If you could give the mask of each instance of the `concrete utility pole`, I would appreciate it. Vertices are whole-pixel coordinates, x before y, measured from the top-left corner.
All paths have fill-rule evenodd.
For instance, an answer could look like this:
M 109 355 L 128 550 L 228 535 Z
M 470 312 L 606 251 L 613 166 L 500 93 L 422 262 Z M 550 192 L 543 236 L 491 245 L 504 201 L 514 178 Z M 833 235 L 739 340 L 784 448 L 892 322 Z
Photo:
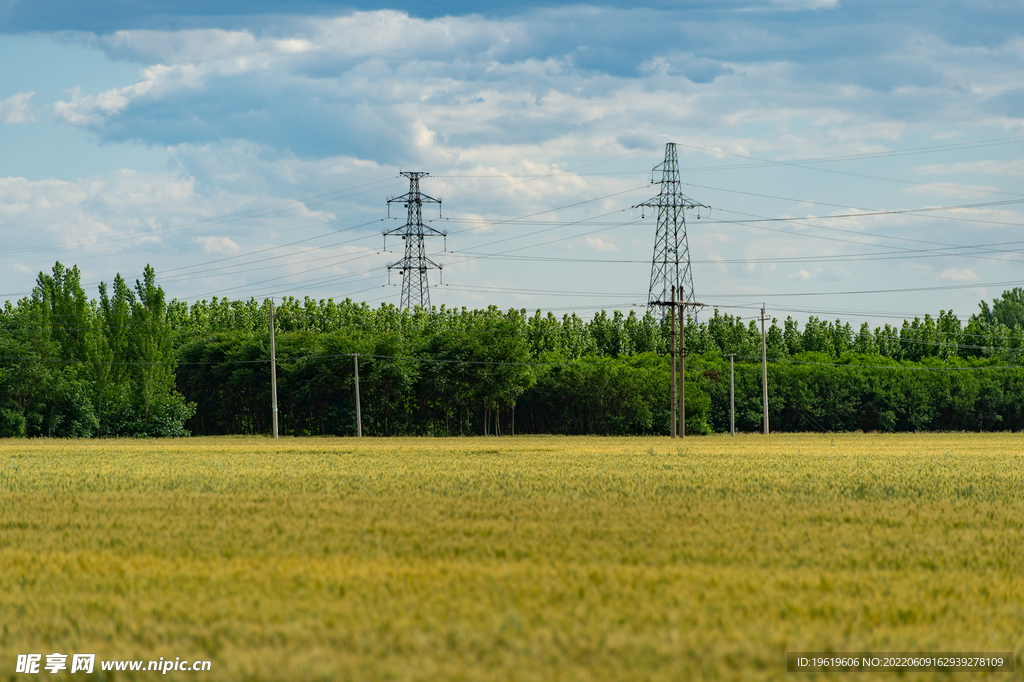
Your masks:
M 685 330 L 685 303 L 680 303 L 679 308 L 680 330 L 680 338 L 679 351 L 681 368 L 680 373 L 680 438 L 685 438 L 685 377 L 686 353 Z M 679 286 L 680 300 L 685 302 L 685 297 L 683 293 L 683 287 Z
M 359 371 L 358 354 L 354 354 L 354 371 L 355 393 L 357 437 L 362 437 L 361 414 L 359 375 Z
M 765 322 L 767 318 L 764 305 L 763 303 L 761 313 L 762 349 L 762 375 L 763 397 L 763 416 L 764 434 L 768 436 L 769 432 L 768 399 L 766 351 Z
M 735 413 L 734 390 L 734 354 L 730 354 L 730 432 L 731 436 L 735 437 Z
M 671 287 L 671 299 L 670 320 L 671 332 L 670 351 L 671 373 L 671 425 L 670 432 L 673 439 L 677 437 L 677 424 L 678 404 L 677 395 L 676 330 L 676 314 L 677 310 L 676 289 L 673 284 Z
M 654 300 L 649 304 L 653 306 L 671 306 L 669 311 L 671 336 L 670 345 L 671 379 L 671 435 L 674 439 L 681 430 L 682 437 L 685 437 L 685 376 L 682 377 L 682 392 L 678 391 L 676 355 L 684 356 L 685 350 L 685 308 L 690 307 L 698 308 L 703 307 L 702 303 L 677 300 L 676 293 L 683 294 L 682 286 L 677 289 L 673 284 L 670 288 L 671 301 Z M 682 321 L 682 325 L 677 344 L 677 331 L 675 318 L 678 312 Z M 682 405 L 683 424 L 679 427 L 680 401 Z M 685 357 L 682 363 L 682 371 L 685 372 Z
M 278 406 L 277 393 L 276 360 L 275 337 L 274 308 L 273 299 L 270 299 L 269 316 L 270 345 L 271 365 L 272 418 L 273 426 L 273 436 L 275 439 L 279 438 Z

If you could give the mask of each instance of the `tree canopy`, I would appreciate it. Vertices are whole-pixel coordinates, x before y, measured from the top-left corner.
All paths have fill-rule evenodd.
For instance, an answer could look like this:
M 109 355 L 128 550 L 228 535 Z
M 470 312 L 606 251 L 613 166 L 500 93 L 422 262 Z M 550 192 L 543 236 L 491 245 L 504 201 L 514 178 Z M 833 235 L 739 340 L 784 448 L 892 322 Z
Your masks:
M 357 302 L 285 298 L 275 306 L 281 429 L 284 434 L 351 434 L 355 432 L 355 362 L 359 363 L 363 432 L 372 435 L 431 435 L 539 433 L 650 434 L 668 433 L 668 324 L 648 313 L 598 312 L 592 319 L 522 310 L 432 308 L 404 311 L 386 303 L 376 308 Z M 215 299 L 189 304 L 167 298 L 150 266 L 133 286 L 118 275 L 91 300 L 82 289 L 79 269 L 56 263 L 50 273 L 40 273 L 31 295 L 0 310 L 0 436 L 175 436 L 197 434 L 264 433 L 271 431 L 268 301 Z M 1008 291 L 964 323 L 950 311 L 876 327 L 809 317 L 802 326 L 794 319 L 773 320 L 766 330 L 771 427 L 784 430 L 1024 429 L 1024 371 L 1019 360 L 1024 349 L 1023 289 Z M 715 310 L 687 323 L 687 432 L 704 433 L 728 429 L 729 355 L 736 359 L 737 427 L 760 430 L 760 327 L 755 321 Z

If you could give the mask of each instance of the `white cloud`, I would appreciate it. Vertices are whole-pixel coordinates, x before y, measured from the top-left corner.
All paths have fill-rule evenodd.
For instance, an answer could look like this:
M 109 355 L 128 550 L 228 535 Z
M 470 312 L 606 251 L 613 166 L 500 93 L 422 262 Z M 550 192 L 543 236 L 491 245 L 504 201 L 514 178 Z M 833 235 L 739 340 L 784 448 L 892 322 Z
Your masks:
M 298 18 L 288 23 L 285 29 L 292 35 L 257 35 L 249 30 L 202 29 L 175 31 L 126 30 L 98 38 L 99 44 L 116 56 L 151 63 L 192 63 L 215 64 L 218 72 L 234 72 L 266 68 L 284 58 L 297 60 L 289 62 L 293 68 L 300 69 L 312 65 L 306 57 L 361 59 L 379 58 L 393 60 L 450 58 L 463 55 L 468 51 L 496 55 L 503 47 L 526 40 L 525 28 L 518 19 L 495 21 L 472 15 L 434 19 L 419 19 L 399 11 L 385 9 L 334 17 Z
M 72 125 L 99 126 L 107 119 L 123 112 L 134 103 L 163 99 L 171 93 L 185 89 L 198 89 L 204 84 L 208 70 L 189 64 L 171 66 L 157 65 L 143 70 L 141 80 L 129 86 L 107 90 L 95 95 L 82 95 L 80 86 L 65 91 L 72 99 L 55 102 L 53 106 L 55 114 Z
M 771 0 L 771 4 L 779 9 L 788 10 L 803 10 L 808 9 L 812 10 L 827 9 L 835 9 L 839 4 L 838 0 Z
M 912 195 L 920 195 L 947 198 L 957 198 L 976 199 L 1000 192 L 999 188 L 994 186 L 966 185 L 953 182 L 939 182 L 935 183 L 924 183 L 903 190 L 904 193 Z
M 200 245 L 204 253 L 211 254 L 233 254 L 238 253 L 241 249 L 238 244 L 228 237 L 204 236 L 195 238 L 195 243 Z
M 979 276 L 970 269 L 966 268 L 965 269 L 947 268 L 940 273 L 940 279 L 961 282 L 975 281 L 979 279 Z
M 816 267 L 810 270 L 806 269 L 800 269 L 788 276 L 788 279 L 802 281 L 840 281 L 852 278 L 852 273 L 844 267 L 837 264 L 831 264 L 829 265 Z
M 918 166 L 910 170 L 915 173 L 921 175 L 948 175 L 952 173 L 965 172 L 985 174 L 1015 176 L 1024 174 L 1024 160 L 1003 161 L 999 160 L 988 160 L 973 162 L 961 162 L 950 164 L 933 164 Z
M 74 181 L 53 180 L 32 181 L 21 178 L 0 178 L 0 231 L 8 248 L 15 251 L 2 263 L 9 268 L 16 264 L 35 272 L 49 269 L 55 260 L 80 264 L 88 291 L 93 294 L 96 280 L 110 280 L 117 271 L 132 279 L 146 262 L 154 263 L 161 281 L 173 283 L 172 296 L 183 289 L 205 292 L 265 277 L 265 270 L 298 259 L 305 253 L 330 247 L 337 258 L 350 253 L 339 242 L 360 238 L 366 231 L 344 232 L 359 220 L 332 220 L 315 205 L 261 194 L 252 196 L 220 192 L 213 196 L 197 191 L 195 178 L 172 173 L 150 174 L 124 170 Z M 26 293 L 32 279 L 19 276 L 16 282 L 5 282 L 2 291 Z M 197 277 L 191 268 L 203 265 L 210 260 L 211 274 Z M 244 276 L 238 271 L 248 262 L 254 275 Z M 281 246 L 290 242 L 301 242 L 292 247 Z
M 812 282 L 850 279 L 916 281 L 919 275 L 889 259 L 940 244 L 972 243 L 969 228 L 984 228 L 995 244 L 1020 220 L 1012 211 L 945 214 L 993 221 L 976 225 L 923 215 L 845 217 L 854 212 L 919 206 L 923 196 L 977 198 L 989 193 L 1017 191 L 1004 177 L 1024 173 L 1010 150 L 992 146 L 975 156 L 935 155 L 842 161 L 835 157 L 937 145 L 930 140 L 997 138 L 1024 126 L 1019 107 L 1022 39 L 946 39 L 942 26 L 908 9 L 906 22 L 880 27 L 873 14 L 834 0 L 777 0 L 773 12 L 682 11 L 580 6 L 523 10 L 518 16 L 466 16 L 423 19 L 394 11 L 358 12 L 332 18 L 279 17 L 236 22 L 251 28 L 101 32 L 81 39 L 138 72 L 86 81 L 52 105 L 53 118 L 105 146 L 166 150 L 170 170 L 162 173 L 106 174 L 25 188 L 24 196 L 0 193 L 2 238 L 27 244 L 38 235 L 96 263 L 135 262 L 142 242 L 166 268 L 275 248 L 232 286 L 324 268 L 323 276 L 349 276 L 397 256 L 379 253 L 385 199 L 407 190 L 397 168 L 431 171 L 422 190 L 445 200 L 443 220 L 432 224 L 450 232 L 448 248 L 537 255 L 577 247 L 576 253 L 617 250 L 633 270 L 616 282 L 635 282 L 646 293 L 653 223 L 609 226 L 630 219 L 628 207 L 655 194 L 648 177 L 665 141 L 678 141 L 688 195 L 715 207 L 713 234 L 698 237 L 708 221 L 689 223 L 697 292 L 824 288 Z M 610 276 L 603 268 L 546 270 L 539 262 L 455 260 L 444 275 L 478 282 L 475 267 L 496 280 L 550 277 L 550 289 L 578 289 L 569 277 L 595 277 L 585 287 L 605 291 Z M 320 233 L 339 243 L 356 236 L 369 252 L 348 254 L 343 246 L 280 246 Z M 203 293 L 232 277 L 197 280 L 180 274 L 175 286 Z M 929 182 L 905 193 L 908 167 L 924 158 Z M 583 239 L 565 226 L 601 220 L 601 236 Z M 988 172 L 985 187 L 971 187 L 954 173 Z M 247 211 L 281 203 L 289 221 Z M 825 264 L 825 259 L 860 253 L 884 259 Z M 237 213 L 237 219 L 200 228 L 196 221 Z M 769 219 L 818 215 L 808 224 Z M 763 161 L 826 160 L 789 166 Z M 322 195 L 329 198 L 301 204 L 289 200 Z M 788 262 L 732 262 L 742 257 Z M 331 258 L 364 258 L 342 266 Z M 124 234 L 138 241 L 101 241 Z M 191 222 L 195 231 L 167 232 Z
M 618 247 L 614 243 L 606 242 L 600 238 L 594 237 L 587 237 L 586 242 L 595 250 L 604 252 L 617 251 Z
M 30 123 L 36 120 L 31 102 L 36 92 L 24 92 L 18 93 L 4 100 L 0 100 L 0 122 L 13 125 Z
M 195 216 L 201 209 L 189 205 L 195 197 L 190 179 L 167 175 L 157 176 L 122 171 L 105 177 L 90 177 L 74 182 L 56 180 L 30 181 L 23 178 L 0 178 L 0 228 L 8 237 L 8 243 L 13 243 L 12 235 L 19 235 L 17 241 L 21 246 L 27 238 L 31 243 L 48 242 L 55 248 L 66 248 L 75 255 L 84 256 L 90 253 L 118 252 L 131 243 L 158 242 L 160 225 L 150 222 L 150 217 L 175 215 L 185 218 Z
M 819 40 L 843 41 L 841 77 L 804 55 L 807 49 L 778 25 L 728 25 L 717 48 L 700 41 L 681 53 L 678 41 L 634 39 L 629 28 L 667 22 L 676 15 L 648 10 L 552 8 L 499 19 L 474 15 L 423 19 L 388 10 L 312 19 L 297 17 L 268 27 L 245 30 L 121 31 L 89 39 L 113 57 L 145 64 L 137 82 L 97 93 L 73 91 L 53 108 L 62 121 L 90 128 L 109 141 L 133 140 L 163 146 L 243 139 L 308 156 L 347 156 L 402 165 L 434 161 L 496 165 L 524 155 L 551 160 L 568 149 L 597 144 L 621 153 L 624 144 L 652 146 L 686 133 L 700 137 L 713 129 L 719 148 L 742 154 L 771 154 L 783 160 L 882 151 L 906 135 L 911 124 L 900 108 L 926 106 L 933 112 L 963 117 L 1015 87 L 1022 78 L 1013 41 L 986 51 L 953 46 L 919 32 L 889 43 L 876 55 L 855 26 L 843 34 L 823 33 Z M 777 9 L 841 9 L 836 0 L 776 0 Z M 588 64 L 597 39 L 619 41 L 596 66 Z M 933 74 L 919 75 L 920 64 L 931 64 L 947 81 L 935 86 Z M 681 29 L 700 36 L 703 17 L 679 24 Z M 950 95 L 975 86 L 982 95 L 970 99 Z M 636 54 L 636 62 L 622 63 L 622 52 Z M 893 85 L 871 83 L 884 75 Z M 574 33 L 557 32 L 569 21 Z M 604 33 L 613 26 L 620 30 L 615 38 Z M 753 128 L 770 134 L 742 135 Z

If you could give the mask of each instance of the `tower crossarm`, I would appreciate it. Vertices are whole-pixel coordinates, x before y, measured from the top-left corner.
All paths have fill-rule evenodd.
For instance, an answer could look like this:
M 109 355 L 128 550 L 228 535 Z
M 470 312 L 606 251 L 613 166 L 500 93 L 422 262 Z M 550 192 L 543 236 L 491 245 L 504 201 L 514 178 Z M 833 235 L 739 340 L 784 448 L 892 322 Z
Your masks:
M 408 192 L 400 196 L 389 198 L 387 202 L 389 209 L 392 204 L 401 203 L 407 210 L 407 223 L 391 230 L 384 231 L 384 236 L 405 235 L 412 233 L 424 236 L 446 236 L 445 232 L 436 229 L 424 223 L 422 217 L 422 208 L 424 204 L 436 204 L 440 207 L 442 200 L 422 193 L 419 189 L 419 183 L 420 179 L 430 174 L 425 172 L 401 172 L 402 176 L 408 178 L 410 182 L 410 188 Z
M 406 193 L 406 194 L 388 199 L 387 204 L 398 203 L 406 204 L 410 203 L 417 203 L 422 206 L 424 204 L 442 204 L 442 200 L 420 193 L 419 192 L 418 196 L 411 193 Z
M 648 200 L 635 205 L 631 208 L 649 207 L 654 208 L 670 207 L 691 210 L 704 208 L 710 210 L 710 206 L 696 202 L 682 194 L 678 195 L 678 199 L 674 196 L 667 196 L 659 194 L 659 195 Z
M 404 236 L 408 234 L 418 235 L 422 228 L 422 236 L 427 237 L 445 236 L 448 234 L 444 231 L 438 230 L 426 224 L 416 225 L 407 224 L 390 230 L 383 231 L 383 236 Z
M 424 271 L 427 269 L 435 269 L 440 270 L 444 267 L 438 264 L 429 258 L 405 257 L 397 261 L 388 265 L 386 269 L 391 270 L 397 269 L 403 272 L 406 270 L 417 270 Z

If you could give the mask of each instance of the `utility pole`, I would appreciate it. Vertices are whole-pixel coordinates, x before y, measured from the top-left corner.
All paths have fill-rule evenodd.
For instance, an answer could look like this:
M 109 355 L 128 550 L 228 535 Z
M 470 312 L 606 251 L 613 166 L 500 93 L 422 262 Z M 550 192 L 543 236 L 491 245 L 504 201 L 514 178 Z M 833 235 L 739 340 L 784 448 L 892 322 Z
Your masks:
M 359 375 L 359 371 L 358 354 L 354 354 L 354 371 L 355 393 L 357 437 L 362 438 L 361 412 L 360 396 Z
M 273 299 L 270 299 L 269 316 L 270 345 L 271 365 L 272 418 L 273 427 L 273 438 L 279 438 L 278 405 L 277 394 L 276 360 L 275 337 L 274 308 Z
M 652 173 L 660 170 L 661 174 L 659 195 L 632 208 L 645 207 L 657 208 L 657 226 L 648 298 L 650 307 L 658 305 L 655 301 L 664 301 L 668 298 L 670 286 L 679 286 L 681 300 L 692 305 L 695 301 L 684 211 L 709 207 L 694 201 L 682 193 L 679 172 L 676 143 L 667 143 L 665 149 L 665 156 L 662 163 L 654 167 Z M 660 313 L 663 319 L 666 312 L 662 309 Z
M 442 267 L 428 258 L 426 254 L 424 241 L 426 236 L 446 236 L 446 233 L 425 225 L 422 218 L 422 204 L 427 203 L 437 203 L 440 211 L 441 200 L 421 193 L 419 187 L 420 178 L 427 176 L 427 172 L 401 172 L 401 176 L 409 178 L 410 188 L 407 194 L 387 200 L 389 208 L 392 203 L 401 202 L 407 209 L 407 223 L 399 228 L 384 232 L 385 242 L 388 235 L 400 235 L 405 243 L 405 254 L 402 259 L 387 266 L 389 272 L 397 268 L 402 278 L 402 288 L 400 308 L 410 310 L 417 306 L 430 307 L 427 273 L 428 269 L 442 269 Z
M 671 373 L 671 427 L 670 432 L 673 439 L 677 437 L 677 419 L 678 409 L 677 388 L 676 371 L 677 367 L 676 358 L 676 315 L 678 307 L 676 297 L 676 289 L 674 285 L 671 288 L 671 301 L 670 320 L 671 332 L 670 351 Z
M 681 368 L 680 371 L 680 380 L 681 386 L 679 391 L 680 399 L 680 438 L 685 438 L 685 369 L 686 361 L 685 324 L 685 305 L 679 304 L 680 331 L 680 340 L 679 351 Z M 682 287 L 680 287 L 680 299 L 684 298 Z
M 762 376 L 763 398 L 763 422 L 765 435 L 769 435 L 768 398 L 767 375 L 766 352 L 765 327 L 766 316 L 764 303 L 761 310 L 762 351 Z
M 677 290 L 675 286 L 670 285 L 670 301 L 655 300 L 650 302 L 652 306 L 669 306 L 670 330 L 671 394 L 671 426 L 670 430 L 671 436 L 675 438 L 679 429 L 679 411 L 677 372 L 676 357 L 677 353 L 682 357 L 685 352 L 685 319 L 677 341 L 676 317 L 677 313 L 683 318 L 687 307 L 699 308 L 704 307 L 702 303 L 682 301 L 676 298 Z M 681 428 L 683 437 L 685 437 L 685 394 L 682 398 L 683 423 Z M 682 389 L 685 390 L 685 377 L 683 377 Z M 682 370 L 685 371 L 685 357 L 682 364 Z M 677 292 L 682 294 L 682 286 Z
M 734 354 L 730 354 L 730 432 L 731 436 L 735 437 L 735 413 L 734 390 Z

